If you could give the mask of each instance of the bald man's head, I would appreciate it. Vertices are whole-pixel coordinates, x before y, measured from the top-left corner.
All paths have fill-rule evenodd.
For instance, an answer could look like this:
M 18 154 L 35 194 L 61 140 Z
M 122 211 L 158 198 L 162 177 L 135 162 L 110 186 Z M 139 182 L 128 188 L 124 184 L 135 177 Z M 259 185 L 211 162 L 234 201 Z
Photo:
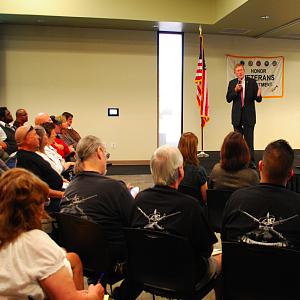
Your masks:
M 48 122 L 52 122 L 51 118 L 50 117 L 47 113 L 38 113 L 35 118 L 35 125 L 41 125 Z

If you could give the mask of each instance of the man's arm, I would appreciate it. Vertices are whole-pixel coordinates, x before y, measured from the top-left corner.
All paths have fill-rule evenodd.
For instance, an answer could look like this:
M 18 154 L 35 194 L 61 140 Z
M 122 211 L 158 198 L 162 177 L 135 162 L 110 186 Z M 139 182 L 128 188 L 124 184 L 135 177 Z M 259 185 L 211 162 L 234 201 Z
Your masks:
M 261 92 L 261 88 L 257 86 L 259 85 L 257 83 L 255 80 L 255 85 L 256 87 L 255 89 L 256 93 L 256 97 L 255 99 L 257 102 L 261 102 L 262 100 Z
M 236 89 L 237 85 L 234 80 L 233 80 L 229 82 L 228 87 L 227 93 L 226 95 L 226 99 L 228 103 L 232 102 L 232 101 L 237 99 L 238 97 L 238 92 L 237 94 Z

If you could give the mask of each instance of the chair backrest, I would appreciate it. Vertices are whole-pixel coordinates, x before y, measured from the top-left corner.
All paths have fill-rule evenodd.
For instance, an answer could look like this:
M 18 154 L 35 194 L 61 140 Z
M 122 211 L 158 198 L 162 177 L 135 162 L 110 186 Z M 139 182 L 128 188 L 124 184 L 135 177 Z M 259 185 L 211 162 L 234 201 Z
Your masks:
M 166 233 L 159 232 L 152 230 L 129 228 L 125 228 L 125 232 L 128 249 L 128 273 L 130 278 L 138 282 L 143 284 L 145 290 L 154 294 L 170 297 L 170 295 L 175 295 L 178 297 L 188 294 L 192 295 L 195 291 L 196 273 L 194 254 L 193 250 L 188 240 L 182 237 Z
M 202 196 L 200 190 L 200 189 L 201 188 L 197 189 L 194 187 L 187 186 L 183 185 L 179 185 L 177 190 L 183 193 L 191 196 L 197 199 L 202 206 L 203 206 L 203 201 Z
M 91 276 L 98 275 L 109 271 L 110 263 L 108 245 L 104 237 L 104 233 L 101 225 L 95 223 L 69 214 L 55 213 L 54 216 L 58 224 L 60 238 L 62 246 L 69 252 L 76 252 L 81 258 L 85 276 Z
M 276 248 L 268 246 L 255 245 L 251 245 L 243 243 L 231 242 L 222 242 L 222 271 L 224 287 L 223 291 L 225 300 L 258 300 L 262 299 L 267 300 L 297 299 L 299 295 L 299 280 L 298 276 L 300 267 L 300 251 L 298 251 L 282 248 Z
M 208 189 L 207 192 L 207 200 L 208 220 L 211 227 L 214 232 L 220 232 L 221 230 L 222 219 L 223 213 L 226 203 L 231 195 L 233 191 L 223 190 L 218 190 Z

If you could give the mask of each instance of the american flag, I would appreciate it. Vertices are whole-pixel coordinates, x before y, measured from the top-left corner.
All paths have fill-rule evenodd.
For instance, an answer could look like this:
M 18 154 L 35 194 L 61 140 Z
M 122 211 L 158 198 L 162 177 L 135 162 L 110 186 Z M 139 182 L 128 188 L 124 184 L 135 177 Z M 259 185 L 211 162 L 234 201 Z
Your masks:
M 209 111 L 208 98 L 207 79 L 206 75 L 207 77 L 206 65 L 204 56 L 203 37 L 204 36 L 200 35 L 200 52 L 197 67 L 195 81 L 197 88 L 197 101 L 200 113 L 201 119 L 201 126 L 204 127 L 206 123 L 209 119 Z

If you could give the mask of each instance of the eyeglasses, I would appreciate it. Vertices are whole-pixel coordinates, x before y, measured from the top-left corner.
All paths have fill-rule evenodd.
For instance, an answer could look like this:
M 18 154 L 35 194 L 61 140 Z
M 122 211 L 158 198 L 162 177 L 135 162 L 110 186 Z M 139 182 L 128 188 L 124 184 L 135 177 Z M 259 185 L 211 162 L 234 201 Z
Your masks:
M 30 132 L 35 129 L 33 128 L 35 127 L 31 126 L 30 127 L 24 136 L 24 141 L 29 133 Z
M 30 127 L 25 134 L 22 140 L 24 141 L 28 135 L 29 133 L 30 132 L 35 129 L 33 128 L 35 127 L 31 126 Z
M 18 139 L 17 144 L 20 145 L 24 142 L 29 133 L 30 132 L 35 129 L 34 128 L 33 126 L 30 126 L 26 132 L 20 137 Z
M 106 150 L 102 148 L 101 149 L 101 150 L 103 153 L 107 161 L 110 157 L 110 153 L 108 152 L 106 152 Z

